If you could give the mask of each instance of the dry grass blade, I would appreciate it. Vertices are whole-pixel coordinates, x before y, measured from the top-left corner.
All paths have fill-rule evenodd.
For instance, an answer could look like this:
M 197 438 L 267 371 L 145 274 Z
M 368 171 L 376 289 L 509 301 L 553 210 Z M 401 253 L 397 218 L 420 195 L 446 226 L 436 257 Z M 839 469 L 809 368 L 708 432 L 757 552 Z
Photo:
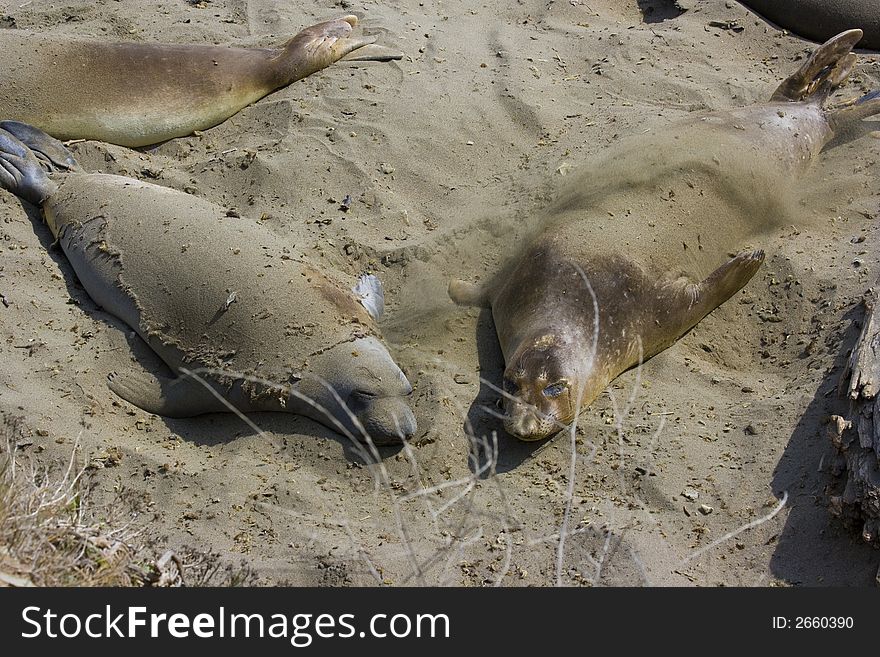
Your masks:
M 58 472 L 45 468 L 33 468 L 18 454 L 23 428 L 20 419 L 0 414 L 0 566 L 0 586 L 178 586 L 184 584 L 184 573 L 188 585 L 235 585 L 255 580 L 249 568 L 225 566 L 218 555 L 192 550 L 187 552 L 186 560 L 168 549 L 157 559 L 154 547 L 135 526 L 138 502 L 119 488 L 112 502 L 92 505 L 85 479 L 89 466 L 77 467 L 80 452 L 78 438 L 64 467 Z
M 779 513 L 785 506 L 788 500 L 788 492 L 784 491 L 782 497 L 772 511 L 766 515 L 747 523 L 735 530 L 728 533 L 700 549 L 695 551 L 682 560 L 679 564 L 679 567 L 691 561 L 704 553 L 746 531 L 761 525 L 769 521 Z
M 556 585 L 561 586 L 566 542 L 570 520 L 573 499 L 578 456 L 577 451 L 577 423 L 582 407 L 585 390 L 583 385 L 579 385 L 576 394 L 576 401 L 573 421 L 569 430 L 570 454 L 568 478 L 565 501 L 565 508 L 559 534 L 556 558 Z M 587 373 L 591 370 L 594 364 L 598 346 L 599 330 L 599 310 L 598 299 L 591 283 L 583 270 L 580 266 L 574 265 L 591 298 L 593 307 L 593 328 L 590 348 L 580 366 L 581 371 L 578 379 L 584 382 Z
M 115 517 L 99 521 L 86 512 L 87 489 L 81 484 L 85 468 L 77 468 L 78 440 L 62 473 L 55 475 L 45 469 L 23 469 L 17 454 L 17 445 L 21 435 L 20 420 L 4 416 L 2 420 L 4 437 L 0 449 L 0 572 L 2 584 L 14 586 L 31 585 L 129 586 L 143 584 L 146 571 L 136 563 L 132 541 L 136 535 L 129 522 L 119 522 Z

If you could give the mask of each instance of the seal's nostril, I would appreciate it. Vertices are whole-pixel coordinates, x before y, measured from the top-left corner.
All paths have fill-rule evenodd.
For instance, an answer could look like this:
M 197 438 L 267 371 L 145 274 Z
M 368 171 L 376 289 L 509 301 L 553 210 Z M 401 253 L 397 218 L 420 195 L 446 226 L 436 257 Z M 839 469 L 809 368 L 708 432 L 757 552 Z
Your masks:
M 417 430 L 417 422 L 412 410 L 407 407 L 404 422 L 405 426 L 402 429 L 406 439 L 409 440 L 414 436 Z

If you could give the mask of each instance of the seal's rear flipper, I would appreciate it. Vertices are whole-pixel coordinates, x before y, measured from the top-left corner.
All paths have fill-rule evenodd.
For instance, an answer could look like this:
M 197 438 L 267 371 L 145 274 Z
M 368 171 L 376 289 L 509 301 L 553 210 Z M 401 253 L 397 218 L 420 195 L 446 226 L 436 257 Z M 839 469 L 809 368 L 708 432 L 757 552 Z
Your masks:
M 10 133 L 30 149 L 49 171 L 61 170 L 66 171 L 75 171 L 81 169 L 70 152 L 61 142 L 35 127 L 16 121 L 0 121 L 0 129 Z
M 828 118 L 829 124 L 834 132 L 838 132 L 842 126 L 849 123 L 853 123 L 863 119 L 880 113 L 880 91 L 873 91 L 863 96 L 850 105 L 834 110 L 828 113 Z
M 852 48 L 861 40 L 863 33 L 861 29 L 852 29 L 841 33 L 830 39 L 814 51 L 804 64 L 793 74 L 782 82 L 771 97 L 771 102 L 790 101 L 810 101 L 823 102 L 833 90 L 847 78 L 856 62 L 856 56 L 851 53 Z
M 50 179 L 34 152 L 12 133 L 0 127 L 0 186 L 26 201 L 39 206 L 56 190 L 56 186 Z
M 107 385 L 115 394 L 145 411 L 161 416 L 178 418 L 194 416 L 212 412 L 222 412 L 230 410 L 214 393 L 198 380 L 187 377 L 172 379 L 158 378 L 145 372 L 119 374 L 114 372 L 108 375 Z
M 277 60 L 283 73 L 279 86 L 298 80 L 323 69 L 363 47 L 374 43 L 376 39 L 372 37 L 352 37 L 352 32 L 358 23 L 358 18 L 352 14 L 341 18 L 323 22 L 306 28 L 289 40 L 284 46 Z

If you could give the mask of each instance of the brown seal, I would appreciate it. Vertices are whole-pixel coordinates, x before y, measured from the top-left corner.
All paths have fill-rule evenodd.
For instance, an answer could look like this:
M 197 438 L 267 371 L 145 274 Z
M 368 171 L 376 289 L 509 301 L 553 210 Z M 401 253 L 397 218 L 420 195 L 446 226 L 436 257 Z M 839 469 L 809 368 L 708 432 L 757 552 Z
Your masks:
M 500 273 L 482 287 L 457 280 L 450 283 L 449 294 L 456 303 L 490 305 L 506 366 L 504 374 L 505 430 L 524 440 L 541 440 L 574 421 L 580 408 L 591 403 L 617 375 L 668 347 L 748 282 L 763 262 L 764 252 L 753 247 L 770 228 L 791 220 L 776 200 L 787 183 L 793 183 L 841 124 L 880 112 L 880 102 L 872 93 L 843 110 L 825 111 L 822 101 L 846 78 L 856 61 L 850 50 L 863 34 L 851 29 L 823 44 L 798 71 L 780 85 L 768 103 L 693 117 L 617 146 L 577 178 L 551 210 L 550 219 Z
M 60 139 L 94 139 L 132 147 L 145 146 L 213 127 L 247 106 L 275 90 L 303 78 L 374 42 L 372 38 L 352 38 L 352 31 L 359 19 L 352 15 L 308 27 L 279 48 L 244 48 L 208 45 L 185 45 L 146 43 L 109 43 L 87 40 L 65 39 L 15 30 L 0 30 L 0 118 L 28 123 Z M 373 55 L 368 52 L 361 58 L 396 59 L 397 55 Z

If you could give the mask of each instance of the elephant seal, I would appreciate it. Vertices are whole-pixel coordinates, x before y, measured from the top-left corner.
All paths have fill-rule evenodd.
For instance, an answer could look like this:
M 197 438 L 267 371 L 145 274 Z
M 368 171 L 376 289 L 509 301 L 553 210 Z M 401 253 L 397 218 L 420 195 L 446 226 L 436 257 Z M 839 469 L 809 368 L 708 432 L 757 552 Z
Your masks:
M 870 49 L 880 49 L 880 0 L 740 0 L 742 4 L 766 19 L 787 30 L 804 38 L 820 42 L 848 28 L 855 26 L 863 30 L 864 36 L 857 46 Z
M 780 197 L 842 125 L 880 112 L 880 99 L 871 93 L 845 109 L 826 111 L 822 102 L 849 74 L 857 59 L 849 52 L 862 35 L 860 30 L 849 30 L 821 45 L 797 72 L 782 82 L 768 103 L 696 116 L 634 138 L 611 149 L 592 166 L 587 167 L 550 207 L 549 217 L 504 268 L 483 286 L 453 279 L 448 294 L 458 304 L 490 306 L 506 367 L 504 372 L 505 430 L 524 441 L 544 439 L 572 422 L 581 408 L 591 403 L 617 375 L 668 347 L 748 282 L 763 262 L 764 253 L 752 244 L 770 229 L 792 222 Z
M 186 417 L 221 411 L 284 411 L 308 416 L 343 434 L 381 444 L 412 436 L 417 426 L 407 400 L 413 389 L 383 344 L 373 314 L 380 313 L 384 300 L 376 277 L 362 277 L 353 291 L 337 276 L 308 261 L 294 246 L 258 224 L 227 216 L 223 209 L 194 196 L 127 177 L 84 173 L 61 143 L 35 128 L 15 122 L 0 122 L 0 186 L 38 207 L 86 291 L 97 304 L 135 331 L 178 377 L 169 378 L 138 372 L 111 374 L 108 386 L 119 396 L 145 411 L 169 417 Z
M 220 46 L 101 42 L 58 38 L 15 30 L 0 30 L 0 117 L 33 125 L 59 139 L 94 139 L 131 147 L 145 146 L 213 127 L 271 92 L 318 71 L 375 41 L 371 38 L 351 38 L 352 30 L 359 20 L 353 14 L 306 28 L 278 49 L 242 48 Z

